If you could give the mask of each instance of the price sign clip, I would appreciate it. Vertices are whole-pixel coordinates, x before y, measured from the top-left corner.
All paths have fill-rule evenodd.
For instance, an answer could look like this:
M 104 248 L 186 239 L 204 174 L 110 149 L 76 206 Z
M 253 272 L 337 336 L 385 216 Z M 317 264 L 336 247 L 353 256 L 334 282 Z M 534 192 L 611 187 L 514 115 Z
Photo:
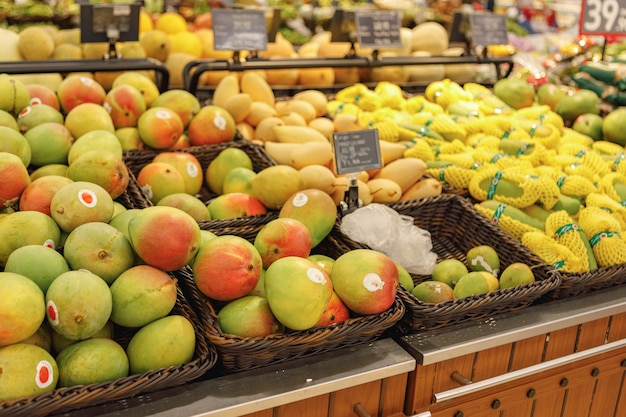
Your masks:
M 338 209 L 339 215 L 342 217 L 350 213 L 363 206 L 363 202 L 358 196 L 358 184 L 356 176 L 350 176 L 349 178 L 350 182 L 348 190 L 344 194 L 344 200 L 340 202 Z

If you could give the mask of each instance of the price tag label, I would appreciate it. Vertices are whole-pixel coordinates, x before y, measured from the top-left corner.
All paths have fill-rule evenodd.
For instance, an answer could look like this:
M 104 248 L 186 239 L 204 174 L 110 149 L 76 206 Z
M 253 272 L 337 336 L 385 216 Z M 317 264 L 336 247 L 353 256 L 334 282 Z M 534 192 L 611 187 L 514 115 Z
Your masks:
M 337 174 L 343 174 L 354 173 L 365 170 L 378 169 L 382 167 L 382 160 L 380 152 L 380 147 L 377 128 L 365 130 L 346 132 L 341 132 L 333 134 L 333 145 Z
M 214 46 L 215 50 L 227 50 L 238 51 L 242 50 L 253 51 L 266 50 L 268 38 L 265 12 L 261 10 L 231 9 L 214 9 L 212 12 L 213 16 Z
M 401 36 L 400 37 L 401 20 L 400 13 L 396 11 L 368 10 L 364 10 L 356 12 L 356 19 L 357 35 L 360 46 L 364 48 L 397 48 L 402 47 Z
M 137 4 L 81 4 L 80 9 L 81 19 L 80 23 L 81 43 L 108 42 L 110 39 L 111 30 L 115 32 L 116 37 L 115 41 L 137 41 L 139 37 L 139 18 L 140 6 Z
M 580 35 L 603 35 L 621 33 L 626 33 L 626 0 L 583 0 L 580 21 Z
M 474 46 L 505 45 L 509 43 L 507 29 L 506 16 L 487 12 L 471 13 L 470 15 L 471 41 Z

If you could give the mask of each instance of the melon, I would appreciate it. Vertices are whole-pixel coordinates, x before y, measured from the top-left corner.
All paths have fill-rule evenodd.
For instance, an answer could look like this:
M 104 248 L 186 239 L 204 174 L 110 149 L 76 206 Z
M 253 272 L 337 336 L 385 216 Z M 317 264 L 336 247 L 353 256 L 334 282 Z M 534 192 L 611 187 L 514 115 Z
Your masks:
M 424 51 L 429 52 L 433 55 L 442 55 L 449 45 L 449 36 L 445 27 L 439 23 L 431 21 L 427 21 L 419 24 L 412 29 L 412 36 L 411 45 L 412 51 Z

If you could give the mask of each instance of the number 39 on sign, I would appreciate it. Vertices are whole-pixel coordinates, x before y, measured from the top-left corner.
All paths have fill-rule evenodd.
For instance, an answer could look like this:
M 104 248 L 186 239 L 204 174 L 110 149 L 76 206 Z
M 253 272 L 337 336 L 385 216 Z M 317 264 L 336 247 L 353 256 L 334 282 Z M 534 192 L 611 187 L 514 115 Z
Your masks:
M 626 33 L 626 0 L 583 0 L 580 18 L 580 35 L 596 35 L 600 36 L 605 35 L 622 33 Z

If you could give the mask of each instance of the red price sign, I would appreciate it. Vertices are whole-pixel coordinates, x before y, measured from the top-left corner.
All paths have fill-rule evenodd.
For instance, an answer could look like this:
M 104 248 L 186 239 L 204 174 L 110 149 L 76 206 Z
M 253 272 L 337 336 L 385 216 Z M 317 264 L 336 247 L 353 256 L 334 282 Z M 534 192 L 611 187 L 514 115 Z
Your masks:
M 600 36 L 614 34 L 626 34 L 626 0 L 582 0 L 579 29 L 581 35 L 596 35 Z

